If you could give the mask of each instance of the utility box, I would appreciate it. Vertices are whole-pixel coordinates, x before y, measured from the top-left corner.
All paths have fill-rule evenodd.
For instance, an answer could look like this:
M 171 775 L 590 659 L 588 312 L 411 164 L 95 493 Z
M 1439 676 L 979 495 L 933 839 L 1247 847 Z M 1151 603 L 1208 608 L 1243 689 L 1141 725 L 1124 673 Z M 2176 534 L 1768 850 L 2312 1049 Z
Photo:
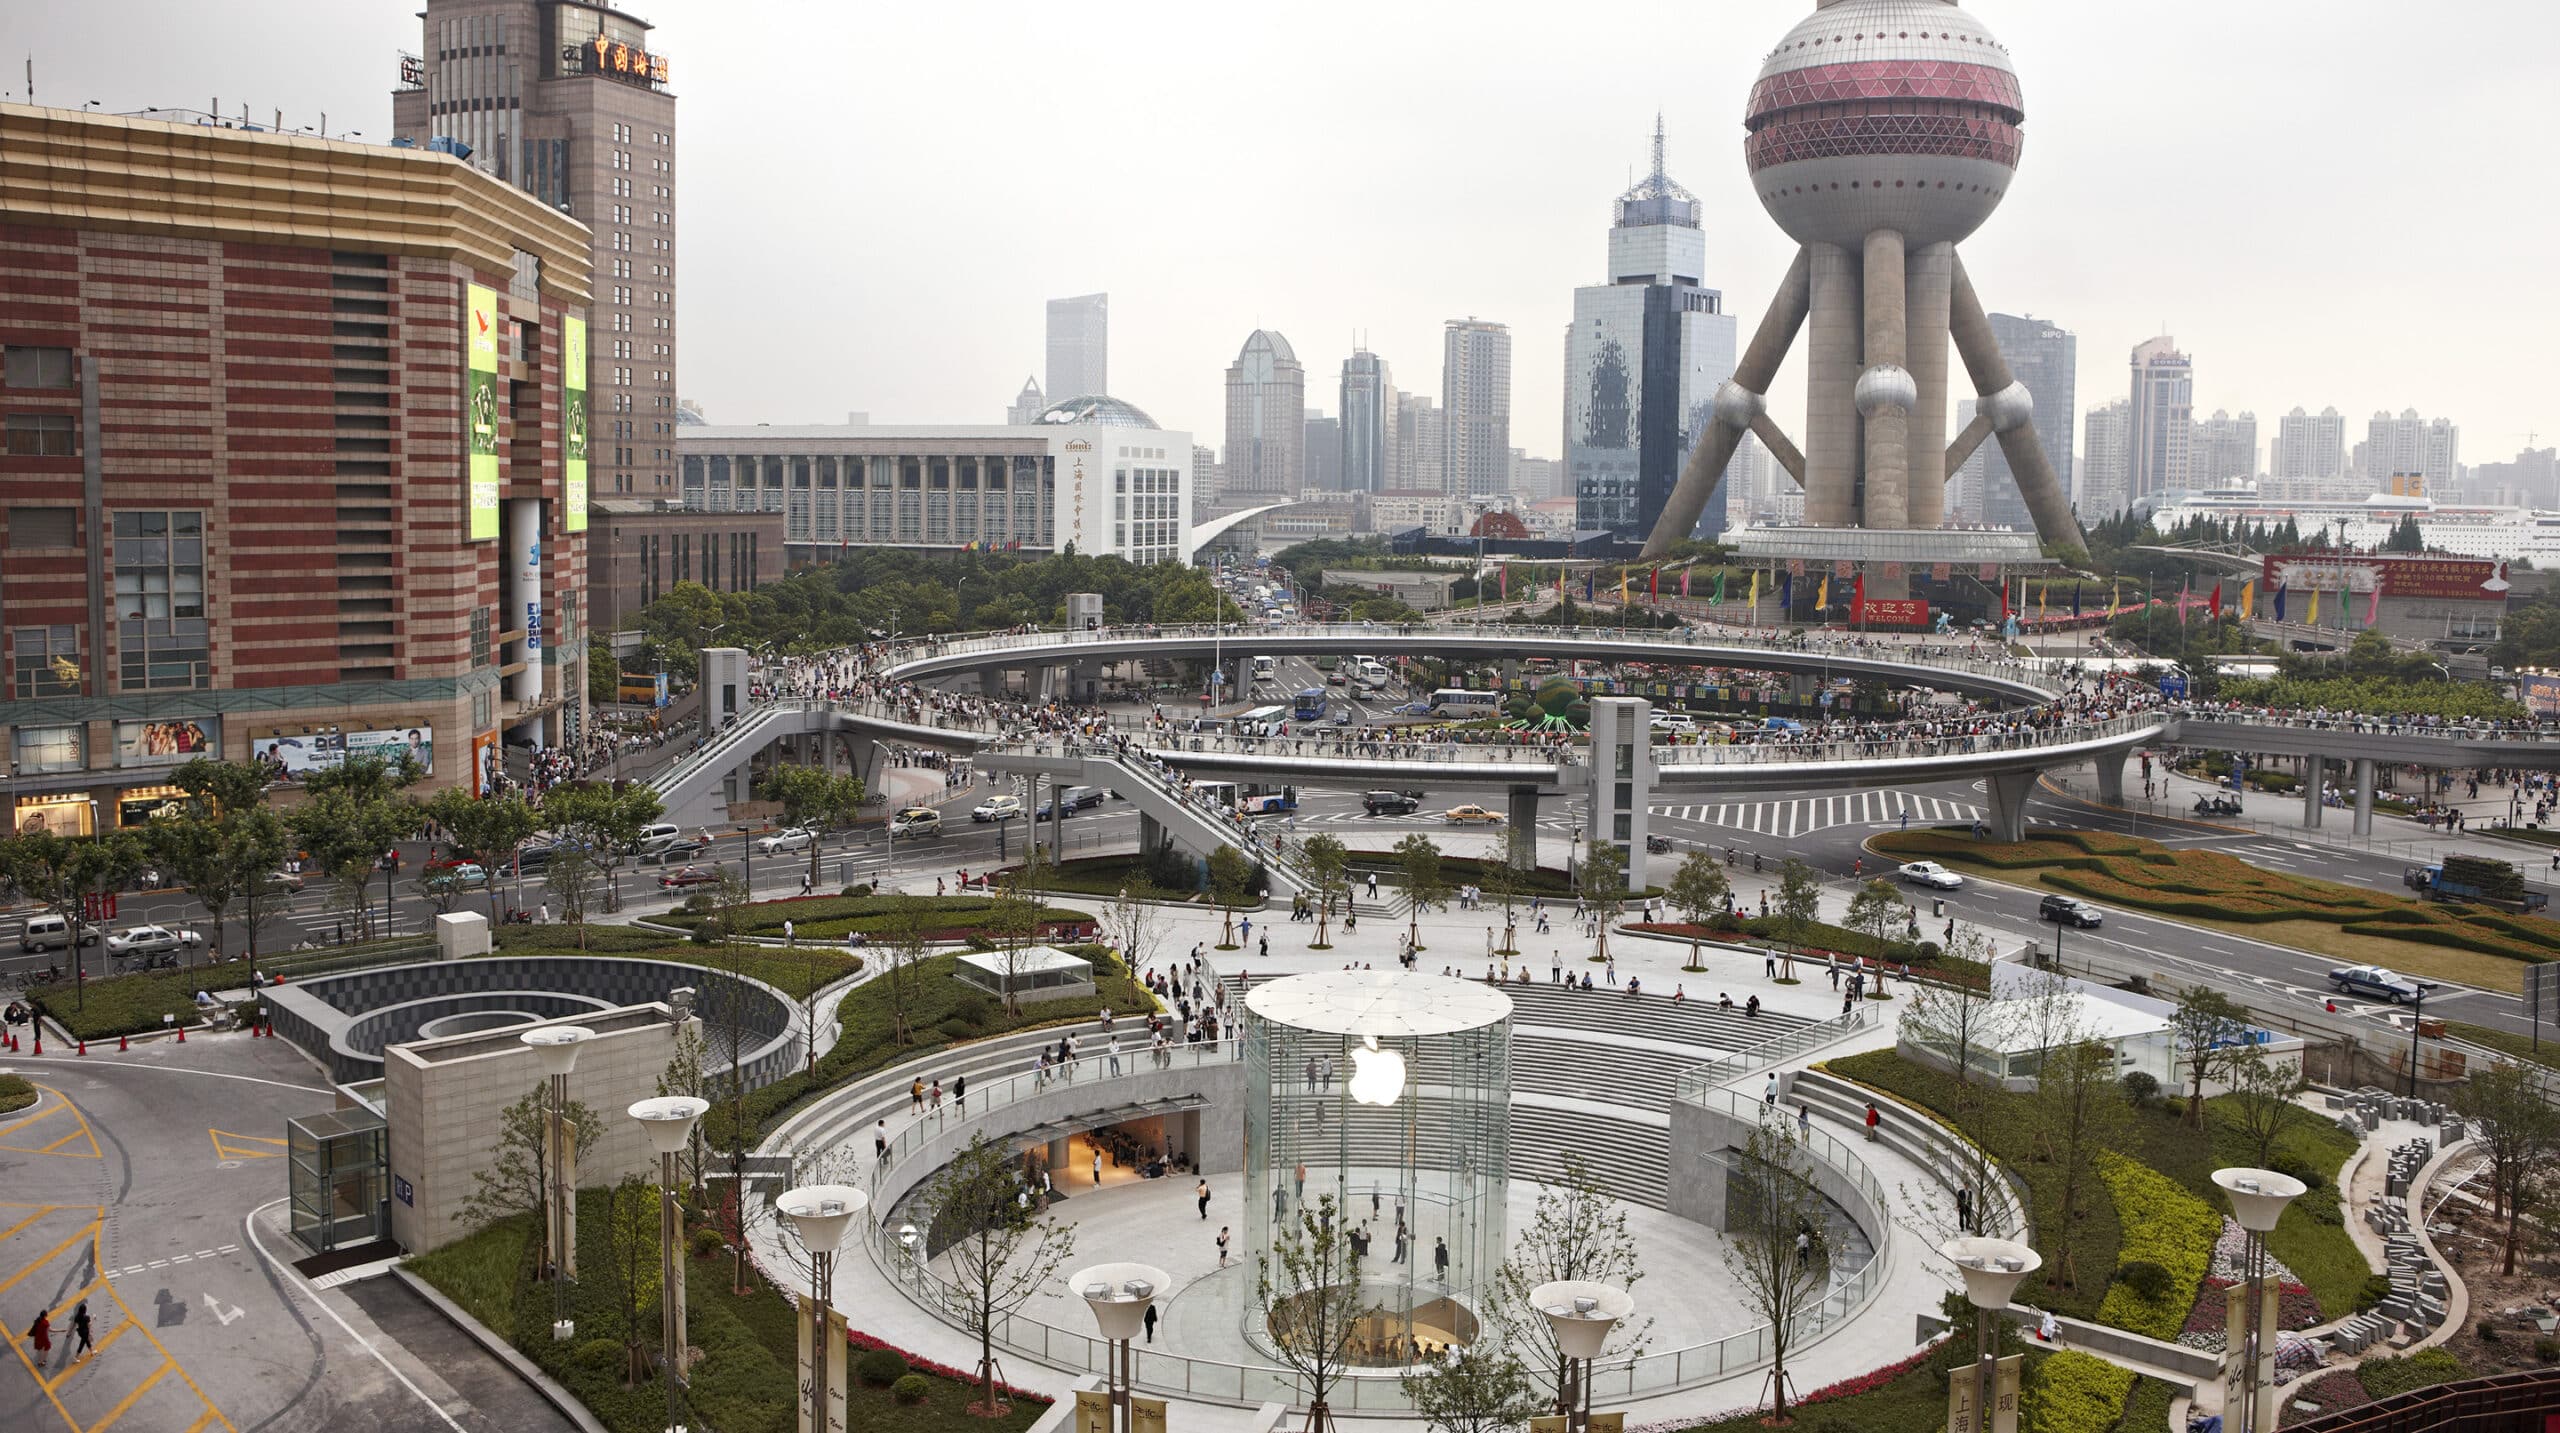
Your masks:
M 476 912 L 453 912 L 438 915 L 434 920 L 438 958 L 442 960 L 459 960 L 488 954 L 492 949 L 492 939 L 487 916 Z

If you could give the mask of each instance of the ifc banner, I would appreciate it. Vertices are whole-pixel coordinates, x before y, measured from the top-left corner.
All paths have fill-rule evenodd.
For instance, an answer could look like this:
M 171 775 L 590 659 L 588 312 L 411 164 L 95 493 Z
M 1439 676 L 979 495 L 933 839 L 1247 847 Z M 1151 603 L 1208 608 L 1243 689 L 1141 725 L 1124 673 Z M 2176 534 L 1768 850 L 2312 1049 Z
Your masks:
M 581 316 L 565 316 L 562 378 L 565 467 L 562 506 L 564 531 L 577 532 L 587 530 L 588 482 L 588 351 L 586 322 Z
M 466 285 L 466 311 L 464 315 L 466 357 L 467 493 L 467 541 L 496 540 L 500 530 L 500 484 L 496 426 L 498 353 L 497 308 L 495 291 L 477 284 Z

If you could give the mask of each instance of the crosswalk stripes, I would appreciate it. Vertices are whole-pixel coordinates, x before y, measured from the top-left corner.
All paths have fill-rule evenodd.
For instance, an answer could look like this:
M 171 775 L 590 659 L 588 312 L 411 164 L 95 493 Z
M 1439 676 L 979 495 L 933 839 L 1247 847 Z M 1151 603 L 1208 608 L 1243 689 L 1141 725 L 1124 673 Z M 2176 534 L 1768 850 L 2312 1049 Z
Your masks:
M 1838 826 L 1899 824 L 1907 814 L 1909 821 L 1917 825 L 1968 824 L 1982 817 L 1982 808 L 1975 804 L 1891 790 L 1869 790 L 1803 798 L 1651 807 L 1654 815 L 1782 838 L 1796 837 Z

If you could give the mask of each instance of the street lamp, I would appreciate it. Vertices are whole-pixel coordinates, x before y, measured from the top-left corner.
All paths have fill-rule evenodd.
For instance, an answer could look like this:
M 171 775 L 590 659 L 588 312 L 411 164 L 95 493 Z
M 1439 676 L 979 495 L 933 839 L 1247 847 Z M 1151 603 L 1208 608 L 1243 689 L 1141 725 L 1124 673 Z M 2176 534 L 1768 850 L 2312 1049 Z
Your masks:
M 568 1166 L 574 1162 L 575 1136 L 567 1116 L 569 1075 L 575 1067 L 580 1046 L 595 1035 L 591 1029 L 572 1025 L 545 1027 L 523 1033 L 519 1041 L 532 1050 L 549 1084 L 545 1126 L 545 1161 L 549 1178 L 545 1238 L 546 1272 L 553 1285 L 554 1341 L 566 1341 L 575 1335 L 568 1307 L 568 1284 L 575 1276 L 573 1173 Z
M 661 1163 L 661 1377 L 664 1385 L 667 1433 L 684 1433 L 681 1406 L 688 1338 L 686 1329 L 685 1270 L 681 1251 L 682 1231 L 677 1191 L 677 1159 L 709 1102 L 692 1096 L 666 1096 L 639 1101 L 629 1106 L 628 1113 L 642 1124 Z
M 1632 1314 L 1632 1296 L 1627 1290 L 1592 1281 L 1566 1280 L 1538 1285 L 1529 1292 L 1530 1303 L 1544 1316 L 1564 1358 L 1564 1377 L 1559 1393 L 1569 1433 L 1586 1433 L 1590 1422 L 1591 1368 L 1615 1326 Z
M 1130 1403 L 1134 1375 L 1132 1341 L 1142 1329 L 1156 1292 L 1168 1285 L 1166 1272 L 1151 1266 L 1126 1262 L 1092 1266 L 1068 1277 L 1067 1286 L 1086 1302 L 1110 1351 L 1105 1377 L 1110 1394 L 1112 1433 L 1133 1433 L 1134 1421 Z
M 811 1185 L 787 1191 L 776 1200 L 777 1210 L 787 1219 L 812 1262 L 811 1296 L 803 1311 L 808 1317 L 807 1341 L 813 1364 L 803 1371 L 802 1384 L 808 1401 L 802 1410 L 804 1429 L 823 1429 L 828 1425 L 825 1401 L 830 1391 L 839 1391 L 829 1371 L 832 1263 L 850 1222 L 868 1206 L 865 1192 L 846 1185 Z
M 1992 1427 L 1988 1417 L 1997 1367 L 1996 1317 L 2009 1306 L 2019 1283 L 2041 1266 L 2041 1257 L 2025 1243 L 1995 1238 L 1961 1237 L 1942 1242 L 1939 1252 L 1956 1265 L 1964 1282 L 1967 1298 L 1976 1310 L 1977 1356 L 1974 1377 L 1974 1427 Z
M 2267 1273 L 2266 1236 L 2275 1229 L 2287 1205 L 2307 1190 L 2302 1180 L 2270 1170 L 2238 1167 L 2215 1170 L 2211 1178 L 2225 1192 L 2245 1235 L 2246 1304 L 2236 1329 L 2227 1337 L 2225 1423 L 2241 1433 L 2275 1429 L 2278 1415 L 2274 1403 L 2274 1345 Z M 2237 1424 L 2230 1419 L 2234 1393 L 2239 1394 Z

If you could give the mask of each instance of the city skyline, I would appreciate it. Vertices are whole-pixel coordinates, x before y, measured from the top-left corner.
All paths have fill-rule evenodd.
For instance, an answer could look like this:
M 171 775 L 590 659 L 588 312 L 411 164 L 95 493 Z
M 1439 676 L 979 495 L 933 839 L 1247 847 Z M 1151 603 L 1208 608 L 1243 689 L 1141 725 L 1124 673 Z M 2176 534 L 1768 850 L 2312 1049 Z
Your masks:
M 1804 14 L 1803 0 L 1751 0 L 1713 15 L 1648 6 L 1693 42 L 1650 75 L 1585 37 L 1575 17 L 1529 9 L 1471 39 L 1467 61 L 1412 80 L 1411 54 L 1441 29 L 1431 10 L 1368 16 L 1379 43 L 1321 57 L 1339 82 L 1386 95 L 1355 127 L 1430 147 L 1444 168 L 1430 187 L 1330 176 L 1216 246 L 1104 219 L 1110 193 L 1082 165 L 1007 164 L 1011 201 L 1058 223 L 960 226 L 933 220 L 1025 132 L 1062 152 L 1117 151 L 1163 173 L 1203 175 L 1208 201 L 1244 204 L 1243 183 L 1320 151 L 1349 118 L 1250 126 L 1217 117 L 1265 112 L 1316 59 L 1325 23 L 1222 17 L 1214 36 L 1264 57 L 1243 75 L 1172 74 L 1173 91 L 1059 109 L 1034 85 L 994 85 L 964 121 L 902 126 L 937 67 L 893 66 L 848 98 L 826 79 L 848 48 L 967 49 L 974 75 L 1027 75 L 1116 53 L 1130 32 L 1192 33 L 1195 15 L 1138 5 L 1118 37 L 1022 33 L 980 23 L 968 7 L 851 21 L 822 7 L 781 4 L 737 14 L 674 0 L 650 10 L 689 118 L 680 141 L 694 165 L 682 231 L 693 273 L 678 300 L 687 343 L 678 388 L 728 421 L 802 422 L 860 408 L 892 421 L 984 421 L 988 403 L 1042 366 L 1046 299 L 1104 290 L 1121 299 L 1112 389 L 1173 425 L 1218 431 L 1220 362 L 1252 327 L 1293 333 L 1310 368 L 1330 375 L 1364 332 L 1367 346 L 1429 392 L 1444 319 L 1470 312 L 1526 335 L 1560 333 L 1605 205 L 1642 169 L 1642 125 L 1663 108 L 1676 172 L 1701 196 L 1713 288 L 1766 293 L 1792 257 L 1759 217 L 1742 164 L 1736 106 L 1769 36 Z M 2474 55 L 2454 27 L 2418 27 L 2394 39 L 2401 83 L 2380 101 L 2354 83 L 2385 7 L 2349 3 L 2308 29 L 2279 14 L 2175 3 L 2126 28 L 2099 14 L 1999 0 L 1976 8 L 2027 65 L 2034 120 L 2014 202 L 1972 242 L 2007 311 L 2058 314 L 2079 337 L 2082 401 L 2117 388 L 2123 353 L 2164 330 L 2196 357 L 2202 411 L 2415 410 L 2460 426 L 2472 462 L 2501 460 L 2553 428 L 2514 307 L 2550 287 L 2527 248 L 2548 201 L 2513 191 L 2494 150 L 2441 143 L 2447 130 L 2531 132 L 2532 59 L 2560 34 L 2560 18 L 2534 6 L 2496 5 L 2511 43 Z M 0 36 L 34 59 L 40 100 L 116 112 L 207 103 L 385 138 L 399 51 L 416 49 L 415 7 L 279 3 L 245 26 L 192 6 L 135 1 L 16 15 Z M 2379 167 L 2418 164 L 2443 177 L 2430 221 L 2312 247 L 2285 221 Z M 1560 432 L 1561 351 L 1536 341 L 1516 352 L 1512 415 L 1522 435 Z M 821 189 L 791 226 L 760 220 L 788 167 L 816 166 Z M 1551 91 L 1624 93 L 1625 102 L 1555 113 L 1509 103 L 1529 73 Z M 2176 191 L 2180 225 L 2149 223 L 2146 204 Z M 1797 370 L 1781 373 L 1772 408 L 1799 406 Z M 2201 165 L 2243 135 L 2248 164 Z M 2378 286 L 2425 302 L 2345 302 Z M 1161 125 L 1168 103 L 1207 117 L 1182 128 Z M 112 42 L 138 28 L 170 42 L 141 48 Z

